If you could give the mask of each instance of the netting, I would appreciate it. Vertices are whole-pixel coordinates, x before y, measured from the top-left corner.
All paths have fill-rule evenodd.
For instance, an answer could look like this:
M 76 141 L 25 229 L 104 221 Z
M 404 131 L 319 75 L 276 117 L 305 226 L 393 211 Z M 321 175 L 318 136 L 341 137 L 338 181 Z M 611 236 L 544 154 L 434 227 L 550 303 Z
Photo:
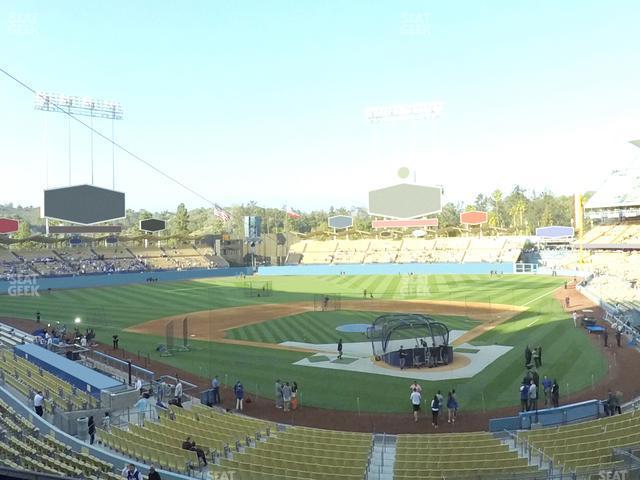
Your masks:
M 272 281 L 247 281 L 249 282 L 244 282 L 243 286 L 248 296 L 253 297 L 268 297 L 272 296 Z
M 341 298 L 340 294 L 315 294 L 314 297 L 314 311 L 334 311 L 341 310 Z
M 400 346 L 412 348 L 414 343 L 416 347 L 422 347 L 435 348 L 449 345 L 449 330 L 446 325 L 422 314 L 393 313 L 380 316 L 375 319 L 373 323 L 367 330 L 367 337 L 371 341 L 374 356 L 381 357 L 391 351 L 398 351 Z

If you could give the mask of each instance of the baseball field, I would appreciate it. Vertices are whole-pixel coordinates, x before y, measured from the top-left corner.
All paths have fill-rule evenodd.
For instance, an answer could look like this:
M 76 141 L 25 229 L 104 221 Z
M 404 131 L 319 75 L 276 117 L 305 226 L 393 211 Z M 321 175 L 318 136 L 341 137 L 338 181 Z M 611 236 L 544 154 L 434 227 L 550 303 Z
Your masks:
M 337 331 L 340 326 L 371 323 L 381 312 L 418 312 L 430 315 L 463 335 L 464 347 L 456 347 L 461 356 L 477 348 L 496 345 L 510 348 L 471 377 L 420 382 L 428 393 L 456 389 L 462 409 L 473 411 L 494 409 L 516 405 L 519 401 L 518 387 L 524 374 L 524 350 L 526 345 L 543 346 L 543 365 L 540 373 L 558 381 L 563 395 L 590 388 L 607 374 L 608 364 L 597 347 L 572 321 L 555 297 L 565 280 L 553 277 L 505 275 L 404 275 L 322 276 L 229 278 L 51 291 L 32 297 L 0 296 L 0 316 L 34 319 L 39 310 L 44 325 L 60 322 L 72 329 L 75 317 L 81 318 L 80 328 L 94 328 L 98 342 L 110 344 L 112 334 L 120 335 L 120 347 L 134 354 L 139 353 L 203 377 L 217 375 L 229 385 L 240 379 L 249 393 L 265 397 L 273 397 L 273 384 L 277 378 L 299 383 L 301 403 L 330 409 L 372 412 L 407 412 L 407 378 L 349 370 L 350 358 L 347 347 L 343 366 L 329 353 L 318 351 L 318 344 L 336 344 L 340 337 L 346 345 L 367 341 L 364 333 Z M 189 351 L 162 358 L 156 347 L 166 343 L 165 326 L 172 318 L 178 326 L 185 316 L 189 319 Z M 271 295 L 250 293 L 247 288 L 248 280 L 259 286 L 271 281 Z M 326 295 L 333 300 L 325 312 L 318 308 L 318 299 Z M 182 330 L 176 326 L 176 343 L 182 343 Z M 313 368 L 315 360 L 332 368 Z

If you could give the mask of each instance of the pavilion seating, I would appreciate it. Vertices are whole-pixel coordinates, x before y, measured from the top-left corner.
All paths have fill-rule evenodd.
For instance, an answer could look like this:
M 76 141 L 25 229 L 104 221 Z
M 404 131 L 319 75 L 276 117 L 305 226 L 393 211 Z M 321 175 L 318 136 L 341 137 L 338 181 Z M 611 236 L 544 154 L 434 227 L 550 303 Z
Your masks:
M 518 443 L 527 442 L 553 459 L 554 463 L 560 464 L 565 472 L 606 469 L 619 463 L 612 458 L 612 449 L 616 447 L 624 447 L 640 444 L 640 413 L 634 411 L 622 415 L 612 416 L 588 422 L 533 431 L 518 432 Z
M 6 383 L 18 391 L 30 401 L 35 391 L 42 390 L 45 397 L 45 410 L 52 412 L 54 407 L 65 411 L 70 407 L 75 410 L 81 410 L 89 408 L 94 408 L 97 404 L 97 399 L 85 392 L 72 386 L 72 385 L 49 372 L 40 368 L 34 364 L 23 358 L 15 355 L 11 351 L 3 350 L 0 354 L 0 369 Z
M 115 480 L 120 477 L 113 473 L 113 466 L 87 453 L 79 453 L 72 451 L 70 447 L 48 435 L 40 435 L 37 428 L 28 420 L 10 407 L 4 401 L 0 400 L 0 427 L 3 431 L 5 436 L 4 441 L 0 443 L 0 461 L 5 465 L 12 468 L 74 477 L 97 478 Z
M 529 466 L 527 460 L 518 457 L 517 452 L 509 450 L 508 446 L 487 433 L 479 432 L 464 434 L 406 435 L 398 435 L 394 473 L 394 478 L 400 479 L 445 478 L 490 478 L 511 477 L 536 472 L 537 468 Z

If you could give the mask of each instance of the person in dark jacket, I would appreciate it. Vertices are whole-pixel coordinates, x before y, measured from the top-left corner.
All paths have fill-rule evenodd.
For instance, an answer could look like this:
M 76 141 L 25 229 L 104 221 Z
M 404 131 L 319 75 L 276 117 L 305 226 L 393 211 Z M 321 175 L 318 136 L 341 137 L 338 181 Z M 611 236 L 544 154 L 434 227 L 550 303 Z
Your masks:
M 551 398 L 553 407 L 556 408 L 559 406 L 559 385 L 555 379 L 554 378 L 553 383 L 551 389 Z
M 161 478 L 160 474 L 156 471 L 154 466 L 152 464 L 149 468 L 148 480 L 161 480 Z
M 187 437 L 185 441 L 183 442 L 182 447 L 183 449 L 196 452 L 198 458 L 206 467 L 207 463 L 206 457 L 204 451 L 196 446 L 196 442 Z
M 538 346 L 538 361 L 539 367 L 541 367 L 543 363 L 542 360 L 542 346 Z
M 88 420 L 88 432 L 90 439 L 90 444 L 93 445 L 95 441 L 96 426 L 95 424 L 94 417 L 90 416 Z
M 236 410 L 238 411 L 242 411 L 243 409 L 244 389 L 242 383 L 238 380 L 235 385 L 234 388 L 234 392 L 236 400 Z
M 529 386 L 524 380 L 520 387 L 521 412 L 525 412 L 528 410 L 529 394 Z
M 439 399 L 437 395 L 434 395 L 433 399 L 431 403 L 432 419 L 432 424 L 437 430 L 438 426 L 438 419 L 440 407 L 440 403 Z

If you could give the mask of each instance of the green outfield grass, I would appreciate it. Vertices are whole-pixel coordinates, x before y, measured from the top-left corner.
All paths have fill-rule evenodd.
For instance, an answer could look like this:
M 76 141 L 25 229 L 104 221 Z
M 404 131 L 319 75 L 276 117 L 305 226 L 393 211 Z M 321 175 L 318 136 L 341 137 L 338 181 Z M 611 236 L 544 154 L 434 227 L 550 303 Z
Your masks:
M 310 312 L 284 317 L 266 322 L 237 328 L 227 331 L 225 336 L 229 338 L 270 343 L 281 343 L 287 341 L 293 341 L 320 344 L 336 343 L 338 337 L 342 338 L 344 342 L 358 342 L 367 341 L 366 335 L 362 333 L 351 333 L 339 332 L 335 329 L 340 325 L 351 324 L 370 324 L 383 313 L 375 312 L 353 311 L 328 311 L 324 312 Z M 480 323 L 464 317 L 437 315 L 431 317 L 446 324 L 450 330 L 468 330 Z M 398 338 L 413 338 L 410 331 L 407 336 Z
M 44 323 L 64 322 L 70 328 L 76 315 L 82 318 L 82 328 L 94 328 L 99 341 L 109 343 L 112 334 L 119 333 L 122 347 L 135 353 L 149 354 L 153 358 L 203 376 L 219 375 L 230 384 L 240 378 L 249 392 L 272 397 L 275 378 L 299 382 L 302 403 L 329 408 L 356 410 L 358 398 L 361 411 L 407 412 L 408 385 L 405 380 L 384 376 L 336 371 L 291 365 L 308 354 L 200 341 L 192 341 L 192 351 L 161 359 L 155 349 L 165 338 L 122 332 L 127 327 L 160 317 L 203 310 L 254 304 L 311 301 L 316 294 L 339 294 L 344 298 L 362 298 L 364 288 L 377 298 L 473 301 L 527 306 L 529 310 L 471 342 L 476 345 L 497 344 L 514 346 L 513 350 L 472 379 L 452 382 L 422 382 L 427 393 L 456 388 L 463 409 L 478 410 L 518 405 L 518 386 L 523 374 L 525 344 L 542 345 L 544 365 L 541 373 L 559 379 L 562 395 L 589 387 L 607 373 L 607 363 L 598 351 L 562 310 L 551 293 L 564 282 L 557 278 L 532 276 L 440 275 L 420 276 L 379 275 L 375 276 L 335 276 L 263 277 L 272 282 L 273 297 L 249 297 L 237 279 L 219 279 L 55 291 L 38 297 L 18 297 L 0 296 L 0 315 L 35 318 L 35 312 L 40 310 Z M 336 341 L 335 327 L 342 323 L 367 323 L 376 313 L 339 311 L 303 313 L 310 328 L 299 330 L 300 318 L 286 317 L 261 324 L 236 329 L 228 332 L 230 337 L 272 342 L 288 340 L 304 341 L 305 336 L 328 343 Z M 472 323 L 464 317 L 444 318 L 454 329 Z M 362 334 L 340 334 L 346 340 L 362 339 Z

